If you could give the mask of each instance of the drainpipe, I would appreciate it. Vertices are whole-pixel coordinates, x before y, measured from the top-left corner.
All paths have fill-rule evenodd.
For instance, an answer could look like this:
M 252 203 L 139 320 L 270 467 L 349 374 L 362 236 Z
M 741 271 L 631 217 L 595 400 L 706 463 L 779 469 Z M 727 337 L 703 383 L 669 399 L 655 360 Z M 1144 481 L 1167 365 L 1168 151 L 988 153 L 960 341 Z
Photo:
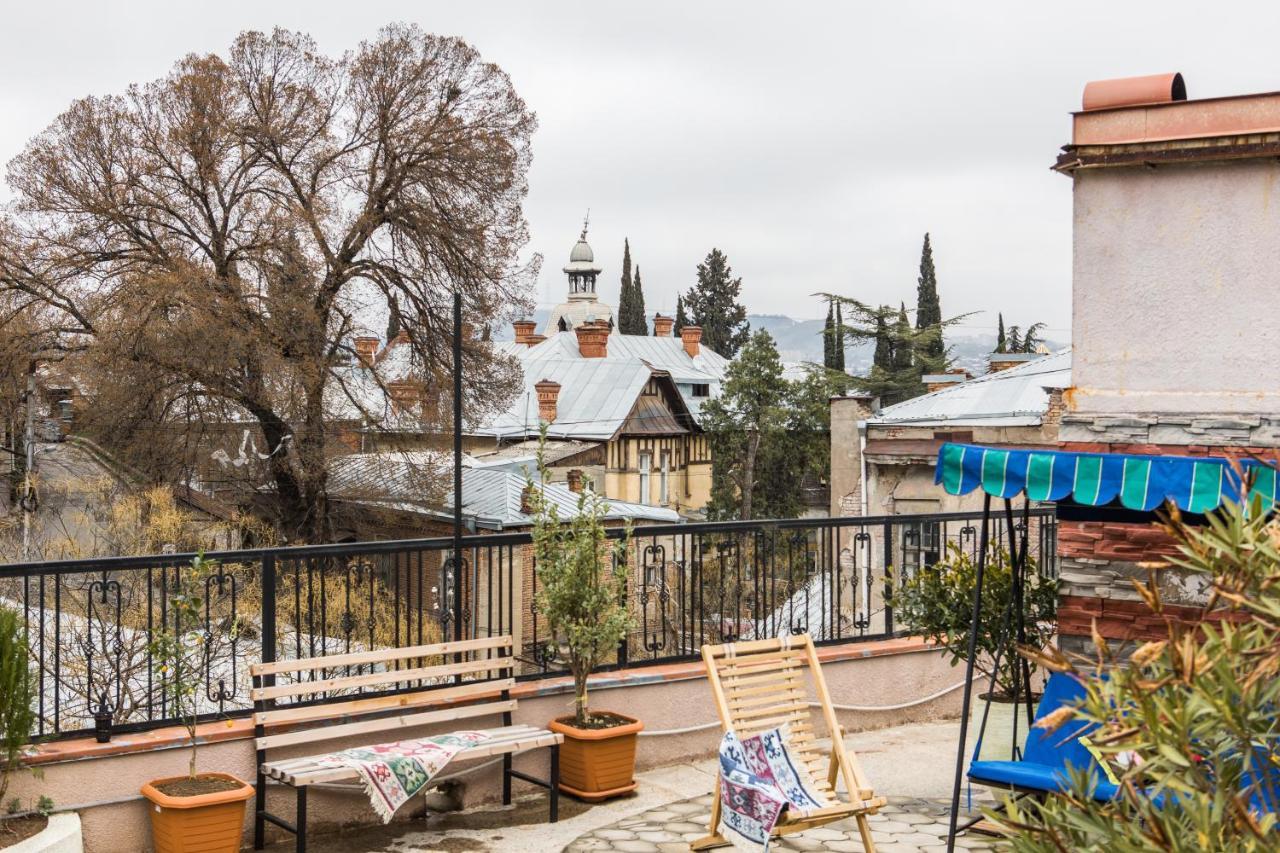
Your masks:
M 869 495 L 868 466 L 866 458 L 867 432 L 867 420 L 860 420 L 857 427 L 860 452 L 859 454 L 861 473 L 862 487 L 860 491 L 861 515 L 865 518 L 869 513 Z

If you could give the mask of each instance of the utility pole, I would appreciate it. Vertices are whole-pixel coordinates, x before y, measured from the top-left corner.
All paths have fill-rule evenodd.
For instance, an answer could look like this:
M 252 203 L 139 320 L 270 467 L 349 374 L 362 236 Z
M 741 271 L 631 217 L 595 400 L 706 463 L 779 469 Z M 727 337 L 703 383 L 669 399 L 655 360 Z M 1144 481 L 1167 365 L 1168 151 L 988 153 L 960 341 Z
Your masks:
M 29 363 L 25 401 L 25 412 L 26 418 L 24 444 L 25 459 L 23 488 L 20 502 L 23 513 L 22 558 L 24 562 L 29 560 L 32 515 L 37 507 L 33 479 L 33 467 L 35 463 L 34 417 L 35 403 L 35 376 L 36 364 L 34 360 Z

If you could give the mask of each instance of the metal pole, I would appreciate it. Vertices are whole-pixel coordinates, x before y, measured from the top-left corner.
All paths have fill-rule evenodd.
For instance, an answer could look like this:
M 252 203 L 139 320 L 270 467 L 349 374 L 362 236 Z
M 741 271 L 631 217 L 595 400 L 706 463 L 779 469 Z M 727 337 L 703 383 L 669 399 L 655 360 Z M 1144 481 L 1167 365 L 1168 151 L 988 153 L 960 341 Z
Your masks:
M 960 793 L 963 782 L 967 728 L 970 712 L 974 664 L 982 601 L 981 597 L 988 543 L 988 532 L 991 503 L 991 495 L 984 492 L 984 505 L 974 589 L 971 621 L 956 762 L 950 813 L 947 853 L 954 853 L 957 828 Z
M 453 297 L 453 434 L 454 500 L 452 577 L 454 636 L 456 640 L 463 640 L 463 616 L 462 567 L 463 505 L 462 470 L 462 396 L 463 392 L 462 335 L 462 294 L 455 285 Z
M 29 365 L 25 402 L 26 416 L 24 445 L 25 459 L 23 491 L 20 503 L 23 511 L 22 544 L 22 561 L 27 561 L 30 557 L 30 539 L 32 516 L 34 509 L 34 487 L 32 479 L 33 468 L 35 463 L 34 421 L 35 399 L 35 376 L 36 364 L 33 360 Z

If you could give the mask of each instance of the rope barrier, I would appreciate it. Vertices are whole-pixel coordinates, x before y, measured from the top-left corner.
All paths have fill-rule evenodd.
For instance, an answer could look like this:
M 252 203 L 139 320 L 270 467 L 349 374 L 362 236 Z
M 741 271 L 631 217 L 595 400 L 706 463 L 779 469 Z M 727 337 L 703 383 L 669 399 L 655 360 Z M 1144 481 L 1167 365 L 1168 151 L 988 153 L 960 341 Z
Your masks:
M 890 705 L 851 705 L 833 704 L 832 709 L 840 711 L 877 712 L 900 710 L 925 704 L 960 689 L 965 685 L 963 681 L 947 687 L 921 698 Z M 721 725 L 719 719 L 711 722 L 681 728 L 660 730 L 646 730 L 639 733 L 639 737 L 653 737 L 686 734 L 715 728 Z M 818 707 L 820 703 L 810 702 L 810 707 Z

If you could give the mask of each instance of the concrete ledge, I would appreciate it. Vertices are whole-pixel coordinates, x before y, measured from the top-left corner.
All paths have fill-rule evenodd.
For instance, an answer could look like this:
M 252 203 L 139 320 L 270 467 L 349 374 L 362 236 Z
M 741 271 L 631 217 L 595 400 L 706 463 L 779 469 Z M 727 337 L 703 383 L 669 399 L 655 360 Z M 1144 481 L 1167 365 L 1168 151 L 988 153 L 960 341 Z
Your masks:
M 83 853 L 83 847 L 80 817 L 75 813 L 59 813 L 49 817 L 48 824 L 43 831 L 13 846 L 4 848 L 5 853 Z

